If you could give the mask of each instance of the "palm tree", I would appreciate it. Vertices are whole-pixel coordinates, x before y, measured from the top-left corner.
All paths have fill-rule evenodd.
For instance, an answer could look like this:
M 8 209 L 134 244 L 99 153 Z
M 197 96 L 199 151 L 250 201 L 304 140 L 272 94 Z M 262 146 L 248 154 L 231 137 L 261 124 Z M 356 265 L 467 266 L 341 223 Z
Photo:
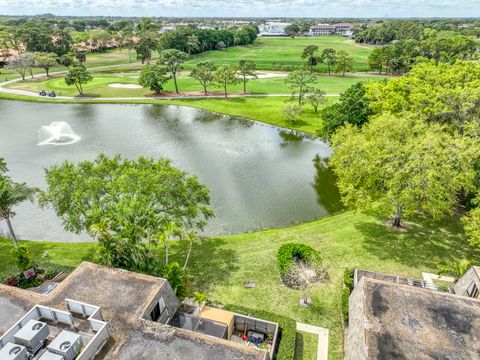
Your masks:
M 176 226 L 175 223 L 171 222 L 167 224 L 165 231 L 161 232 L 157 235 L 158 237 L 158 241 L 163 243 L 163 244 L 165 248 L 165 266 L 169 266 L 169 243 L 172 238 L 172 236 L 178 235 L 179 231 Z
M 15 214 L 13 207 L 27 200 L 33 201 L 34 195 L 37 189 L 28 187 L 25 183 L 16 183 L 12 181 L 7 177 L 0 176 L 0 220 L 4 219 L 6 222 L 12 237 L 15 248 L 18 249 L 18 242 L 11 223 L 11 219 Z
M 195 231 L 191 231 L 186 234 L 186 235 L 187 240 L 189 241 L 189 245 L 186 257 L 183 268 L 183 271 L 185 271 L 187 267 L 192 250 L 193 244 L 198 238 L 196 233 Z

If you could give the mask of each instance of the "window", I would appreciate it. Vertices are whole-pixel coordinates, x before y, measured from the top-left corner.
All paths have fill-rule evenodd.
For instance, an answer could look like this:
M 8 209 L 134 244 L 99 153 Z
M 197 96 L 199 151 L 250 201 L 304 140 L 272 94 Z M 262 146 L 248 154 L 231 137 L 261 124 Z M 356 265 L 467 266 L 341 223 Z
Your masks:
M 170 319 L 168 310 L 164 299 L 162 295 L 157 303 L 153 309 L 151 313 L 151 319 L 156 322 L 159 322 L 163 315 L 165 314 L 168 318 L 167 323 L 169 319 Z
M 472 282 L 472 284 L 468 287 L 467 291 L 467 295 L 470 297 L 474 298 L 478 298 L 479 293 L 479 289 L 478 288 L 474 282 Z

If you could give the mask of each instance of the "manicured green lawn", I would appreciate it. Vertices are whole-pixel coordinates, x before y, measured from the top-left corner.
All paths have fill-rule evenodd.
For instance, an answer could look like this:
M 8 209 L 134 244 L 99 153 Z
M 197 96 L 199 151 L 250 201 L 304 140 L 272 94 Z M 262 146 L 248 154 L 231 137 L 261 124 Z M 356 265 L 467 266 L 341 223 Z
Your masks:
M 341 293 L 343 268 L 355 267 L 420 278 L 422 271 L 436 272 L 436 267 L 439 262 L 454 258 L 466 258 L 480 260 L 479 250 L 469 246 L 463 234 L 461 224 L 454 218 L 439 223 L 423 220 L 409 222 L 404 230 L 389 229 L 385 220 L 364 213 L 346 212 L 305 224 L 279 229 L 273 229 L 255 233 L 204 239 L 194 247 L 189 269 L 192 280 L 192 289 L 205 292 L 211 300 L 274 312 L 302 322 L 330 329 L 329 348 L 329 359 L 338 360 L 343 357 L 343 327 L 341 321 Z M 280 282 L 276 261 L 276 254 L 279 247 L 286 242 L 301 242 L 314 247 L 322 256 L 329 275 L 328 282 L 316 285 L 309 291 L 314 304 L 309 308 L 299 307 L 300 291 L 288 289 Z M 29 246 L 31 253 L 38 257 L 47 249 L 52 260 L 64 264 L 75 264 L 92 257 L 93 244 L 79 243 L 71 244 L 30 242 Z M 0 240 L 0 273 L 14 267 L 12 260 L 8 254 L 12 243 L 8 240 Z M 172 259 L 183 263 L 186 244 L 173 244 L 172 249 Z M 253 281 L 257 283 L 257 288 L 244 288 L 244 282 Z
M 83 64 L 88 68 L 108 66 L 112 66 L 116 65 L 125 67 L 134 68 L 139 66 L 136 59 L 135 51 L 131 52 L 132 63 L 129 62 L 128 51 L 124 49 L 120 50 L 113 50 L 102 53 L 86 53 L 87 61 Z M 20 77 L 19 74 L 7 68 L 0 68 L 0 82 L 14 79 Z M 66 67 L 58 65 L 50 69 L 50 72 L 65 71 Z M 43 74 L 46 72 L 41 68 L 33 68 L 33 74 Z M 155 51 L 152 56 L 154 60 L 158 58 L 158 55 Z
M 326 48 L 332 48 L 336 50 L 344 50 L 354 57 L 354 69 L 362 71 L 368 70 L 367 59 L 371 48 L 366 46 L 356 44 L 353 40 L 338 36 L 320 36 L 316 37 L 310 37 L 290 38 L 286 37 L 278 38 L 258 38 L 254 44 L 246 46 L 240 46 L 228 48 L 222 51 L 211 51 L 196 55 L 186 65 L 190 67 L 201 61 L 214 61 L 219 64 L 236 64 L 242 59 L 256 61 L 258 69 L 269 70 L 289 70 L 292 66 L 296 67 L 300 66 L 304 63 L 300 57 L 305 47 L 309 45 L 317 45 L 321 51 Z M 327 68 L 324 64 L 318 65 L 318 70 L 325 71 Z
M 265 123 L 313 134 L 322 127 L 322 120 L 317 112 L 316 114 L 311 107 L 306 105 L 303 112 L 297 121 L 293 122 L 285 119 L 282 115 L 282 110 L 289 100 L 289 97 L 248 97 L 246 98 L 212 99 L 189 99 L 167 100 L 159 102 L 162 104 L 173 104 L 199 108 L 224 114 L 243 117 L 259 121 Z M 327 105 L 336 101 L 337 97 L 327 97 Z
M 151 95 L 151 91 L 147 89 L 135 89 L 113 88 L 108 85 L 113 83 L 138 84 L 138 72 L 133 72 L 129 73 L 121 72 L 121 68 L 114 68 L 118 71 L 114 73 L 103 72 L 94 74 L 94 79 L 90 82 L 83 85 L 84 91 L 86 95 L 94 97 L 135 97 Z M 316 87 L 330 94 L 335 94 L 343 92 L 356 82 L 373 80 L 374 81 L 382 80 L 386 77 L 376 75 L 357 73 L 353 73 L 346 76 L 324 75 L 319 76 L 316 85 Z M 75 96 L 79 94 L 74 86 L 67 86 L 62 75 L 58 75 L 51 78 L 28 79 L 25 81 L 20 81 L 7 85 L 6 88 L 18 89 L 37 92 L 42 89 L 48 89 L 57 91 L 61 91 L 63 96 Z M 285 77 L 280 77 L 252 79 L 247 84 L 247 92 L 253 94 L 290 94 L 291 90 L 285 86 Z M 203 88 L 197 81 L 189 77 L 187 72 L 183 72 L 178 79 L 178 86 L 182 94 L 203 94 Z M 228 87 L 229 94 L 243 94 L 243 83 L 239 83 Z M 164 87 L 164 91 L 173 95 L 175 90 L 173 80 L 170 80 Z M 213 85 L 208 88 L 209 94 L 223 94 L 223 89 Z
M 138 84 L 138 79 L 130 76 L 98 75 L 90 82 L 82 85 L 85 96 L 98 97 L 102 96 L 107 97 L 113 97 L 144 96 L 150 93 L 149 90 L 142 88 L 135 89 L 115 88 L 109 86 L 109 84 L 114 84 L 118 83 L 123 84 Z M 59 90 L 63 96 L 78 96 L 78 92 L 75 86 L 68 86 L 65 82 L 63 76 L 59 76 L 48 79 L 42 78 L 12 83 L 6 87 L 10 88 L 38 92 L 43 89 L 48 90 L 55 90 L 58 94 Z
M 295 356 L 294 360 L 316 360 L 317 358 L 318 339 L 318 335 L 310 333 L 298 331 L 297 334 L 296 345 Z

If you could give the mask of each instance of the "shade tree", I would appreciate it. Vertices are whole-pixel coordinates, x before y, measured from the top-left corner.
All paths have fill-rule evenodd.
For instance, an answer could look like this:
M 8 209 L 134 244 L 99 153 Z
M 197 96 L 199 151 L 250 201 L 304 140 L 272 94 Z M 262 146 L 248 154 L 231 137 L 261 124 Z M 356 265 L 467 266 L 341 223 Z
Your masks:
M 213 216 L 213 212 L 209 207 L 210 198 L 208 189 L 194 176 L 174 167 L 170 160 L 141 157 L 134 160 L 122 158 L 119 154 L 112 157 L 102 154 L 94 160 L 75 163 L 66 161 L 61 164 L 51 166 L 45 170 L 47 189 L 39 195 L 39 201 L 42 206 L 52 206 L 66 230 L 76 233 L 87 231 L 99 242 L 100 261 L 110 266 L 116 266 L 158 274 L 155 251 L 162 239 L 166 237 L 171 240 L 173 233 L 177 233 L 204 229 L 208 219 Z
M 12 225 L 11 219 L 16 215 L 14 208 L 23 202 L 28 200 L 33 201 L 37 189 L 29 186 L 25 183 L 19 183 L 15 182 L 6 174 L 8 170 L 5 162 L 3 158 L 0 158 L 0 220 L 4 220 L 6 223 L 13 241 L 14 246 L 17 250 L 19 247 L 18 241 Z
M 204 90 L 204 95 L 208 95 L 208 87 L 215 82 L 215 73 L 216 67 L 215 63 L 211 61 L 201 62 L 196 65 L 192 70 L 189 76 L 196 80 L 200 83 Z
M 289 73 L 285 80 L 285 84 L 292 92 L 292 98 L 298 95 L 298 104 L 300 107 L 302 106 L 304 97 L 307 92 L 311 90 L 317 79 L 309 70 L 304 69 L 300 70 L 296 70 Z
M 336 73 L 342 73 L 342 76 L 345 76 L 345 73 L 352 70 L 354 61 L 353 57 L 349 55 L 346 51 L 342 50 L 338 50 L 340 51 L 336 52 L 334 63 L 334 69 Z
M 235 66 L 227 65 L 221 65 L 215 70 L 214 75 L 215 83 L 219 86 L 223 88 L 224 92 L 224 97 L 227 98 L 228 94 L 228 85 L 238 84 L 239 80 L 237 76 L 237 70 Z
M 70 69 L 67 73 L 64 78 L 66 84 L 70 86 L 73 85 L 77 88 L 80 96 L 84 96 L 83 85 L 93 80 L 93 77 L 87 70 L 83 65 L 77 65 Z
M 306 66 L 308 66 L 310 70 L 310 72 L 313 72 L 314 67 L 320 62 L 321 57 L 317 54 L 319 50 L 319 47 L 315 45 L 310 45 L 306 47 L 305 47 L 301 56 L 302 60 L 306 60 Z
M 253 78 L 255 79 L 258 77 L 256 73 L 256 64 L 254 61 L 250 60 L 241 60 L 237 68 L 238 70 L 238 75 L 240 75 L 242 79 L 243 85 L 243 90 L 245 96 L 246 94 L 246 85 L 249 80 Z
M 179 71 L 183 69 L 183 64 L 190 56 L 186 53 L 176 49 L 168 49 L 160 52 L 158 63 L 168 68 L 171 73 L 174 83 L 176 93 L 179 94 L 179 91 L 177 81 L 177 76 Z
M 360 129 L 349 124 L 339 129 L 332 137 L 331 145 L 333 153 L 329 163 L 338 179 L 337 183 L 344 203 L 348 206 L 359 209 L 372 209 L 384 215 L 393 215 L 392 226 L 401 226 L 402 219 L 420 213 L 428 215 L 437 220 L 454 212 L 461 193 L 472 189 L 475 176 L 474 164 L 479 148 L 478 139 L 450 133 L 441 124 L 429 124 L 412 116 L 397 116 L 390 114 L 384 114 L 373 118 Z
M 172 77 L 168 74 L 169 70 L 164 66 L 157 63 L 144 66 L 140 72 L 139 83 L 140 85 L 153 91 L 157 94 L 162 92 L 164 88 L 164 84 Z
M 331 70 L 335 62 L 336 50 L 331 48 L 324 48 L 321 53 L 319 62 L 326 64 L 328 69 L 328 74 L 330 75 L 331 74 Z
M 29 73 L 33 79 L 33 73 L 32 69 L 35 64 L 35 59 L 33 54 L 29 52 L 25 52 L 11 58 L 8 64 L 7 63 L 7 68 L 12 70 L 20 74 L 23 81 L 27 73 Z
M 35 66 L 39 67 L 45 70 L 47 78 L 49 76 L 49 72 L 50 68 L 55 66 L 56 64 L 57 66 L 57 55 L 54 53 L 36 53 L 35 52 L 34 57 Z

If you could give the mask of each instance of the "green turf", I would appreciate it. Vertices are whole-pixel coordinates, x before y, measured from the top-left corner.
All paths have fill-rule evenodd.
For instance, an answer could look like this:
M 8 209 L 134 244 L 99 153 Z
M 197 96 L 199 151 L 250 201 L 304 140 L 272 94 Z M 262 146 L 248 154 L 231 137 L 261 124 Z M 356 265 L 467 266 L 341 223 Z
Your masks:
M 259 69 L 270 70 L 289 70 L 292 66 L 296 67 L 300 66 L 304 63 L 300 57 L 304 48 L 309 45 L 317 45 L 321 51 L 326 48 L 332 48 L 336 50 L 344 50 L 354 57 L 354 69 L 361 71 L 368 70 L 367 59 L 371 48 L 363 45 L 356 44 L 353 40 L 338 36 L 320 36 L 316 37 L 306 37 L 294 38 L 282 37 L 258 38 L 254 44 L 246 46 L 241 46 L 231 47 L 221 51 L 210 51 L 193 56 L 191 60 L 186 64 L 188 68 L 199 62 L 209 60 L 214 61 L 219 64 L 236 64 L 241 60 L 252 60 L 256 62 Z M 327 68 L 323 63 L 316 68 L 321 71 L 325 71 Z
M 118 72 L 110 73 L 94 73 L 93 80 L 83 86 L 86 95 L 96 97 L 133 97 L 151 95 L 151 91 L 144 89 L 126 89 L 109 87 L 108 85 L 112 83 L 117 83 L 138 84 L 138 72 L 121 72 L 122 68 L 114 68 Z M 315 86 L 327 93 L 332 94 L 342 93 L 356 82 L 373 80 L 374 81 L 382 80 L 386 77 L 376 75 L 357 73 L 353 73 L 346 76 L 333 76 L 323 75 L 319 76 Z M 4 87 L 8 88 L 25 90 L 37 92 L 42 89 L 48 89 L 57 91 L 61 91 L 63 96 L 74 96 L 78 95 L 77 89 L 73 86 L 67 86 L 62 75 L 55 75 L 48 79 L 44 78 L 30 79 L 9 84 Z M 247 84 L 247 92 L 253 94 L 290 94 L 291 90 L 285 86 L 285 77 L 280 77 L 252 79 Z M 189 77 L 187 72 L 183 72 L 178 79 L 178 86 L 182 94 L 203 94 L 203 88 L 197 81 Z M 243 94 L 243 83 L 228 86 L 228 94 Z M 165 93 L 175 95 L 173 79 L 164 86 Z M 211 85 L 208 90 L 210 94 L 215 94 L 219 95 L 223 94 L 223 90 L 217 86 Z
M 115 65 L 132 68 L 139 67 L 139 64 L 136 59 L 135 51 L 131 52 L 132 63 L 129 62 L 128 51 L 123 49 L 119 50 L 118 49 L 100 53 L 87 53 L 86 55 L 87 61 L 83 64 L 88 68 L 110 66 L 115 66 Z M 0 68 L 0 82 L 15 79 L 20 77 L 19 74 L 7 68 Z M 58 65 L 50 69 L 50 72 L 66 71 L 66 67 Z M 46 72 L 41 68 L 36 67 L 32 69 L 34 74 L 43 74 Z M 158 59 L 158 55 L 155 51 L 153 54 L 153 60 Z
M 310 333 L 298 331 L 297 333 L 295 355 L 294 360 L 317 360 L 318 336 L 319 335 Z
M 405 229 L 398 230 L 389 228 L 385 219 L 380 219 L 367 214 L 352 212 L 346 212 L 308 223 L 281 229 L 273 229 L 255 233 L 204 239 L 194 247 L 189 270 L 192 277 L 192 289 L 205 292 L 211 300 L 274 312 L 302 322 L 330 329 L 329 342 L 329 360 L 340 360 L 343 355 L 343 326 L 341 320 L 341 293 L 343 268 L 355 267 L 420 278 L 422 271 L 436 272 L 436 267 L 439 262 L 455 258 L 480 259 L 479 250 L 468 245 L 458 219 L 451 219 L 438 223 L 425 220 L 419 220 L 406 223 Z M 329 275 L 328 283 L 316 285 L 308 292 L 314 302 L 310 308 L 299 307 L 300 291 L 288 289 L 280 283 L 276 261 L 276 252 L 281 245 L 288 242 L 302 242 L 315 248 L 322 256 Z M 30 242 L 31 253 L 40 255 L 47 249 L 53 260 L 65 264 L 75 264 L 92 257 L 92 244 L 78 243 L 73 244 Z M 13 262 L 8 254 L 11 247 L 11 240 L 0 240 L 0 273 L 13 268 Z M 183 263 L 185 244 L 172 244 L 172 259 Z M 257 288 L 245 288 L 243 284 L 248 281 L 257 282 Z
M 183 99 L 162 101 L 161 104 L 173 104 L 204 109 L 224 114 L 243 117 L 269 124 L 300 131 L 311 134 L 315 134 L 322 126 L 322 120 L 319 114 L 314 112 L 310 106 L 306 105 L 303 112 L 297 121 L 293 122 L 285 119 L 282 115 L 282 111 L 290 97 L 249 97 L 247 98 L 209 99 Z M 334 97 L 328 97 L 327 104 L 333 103 L 338 98 Z

